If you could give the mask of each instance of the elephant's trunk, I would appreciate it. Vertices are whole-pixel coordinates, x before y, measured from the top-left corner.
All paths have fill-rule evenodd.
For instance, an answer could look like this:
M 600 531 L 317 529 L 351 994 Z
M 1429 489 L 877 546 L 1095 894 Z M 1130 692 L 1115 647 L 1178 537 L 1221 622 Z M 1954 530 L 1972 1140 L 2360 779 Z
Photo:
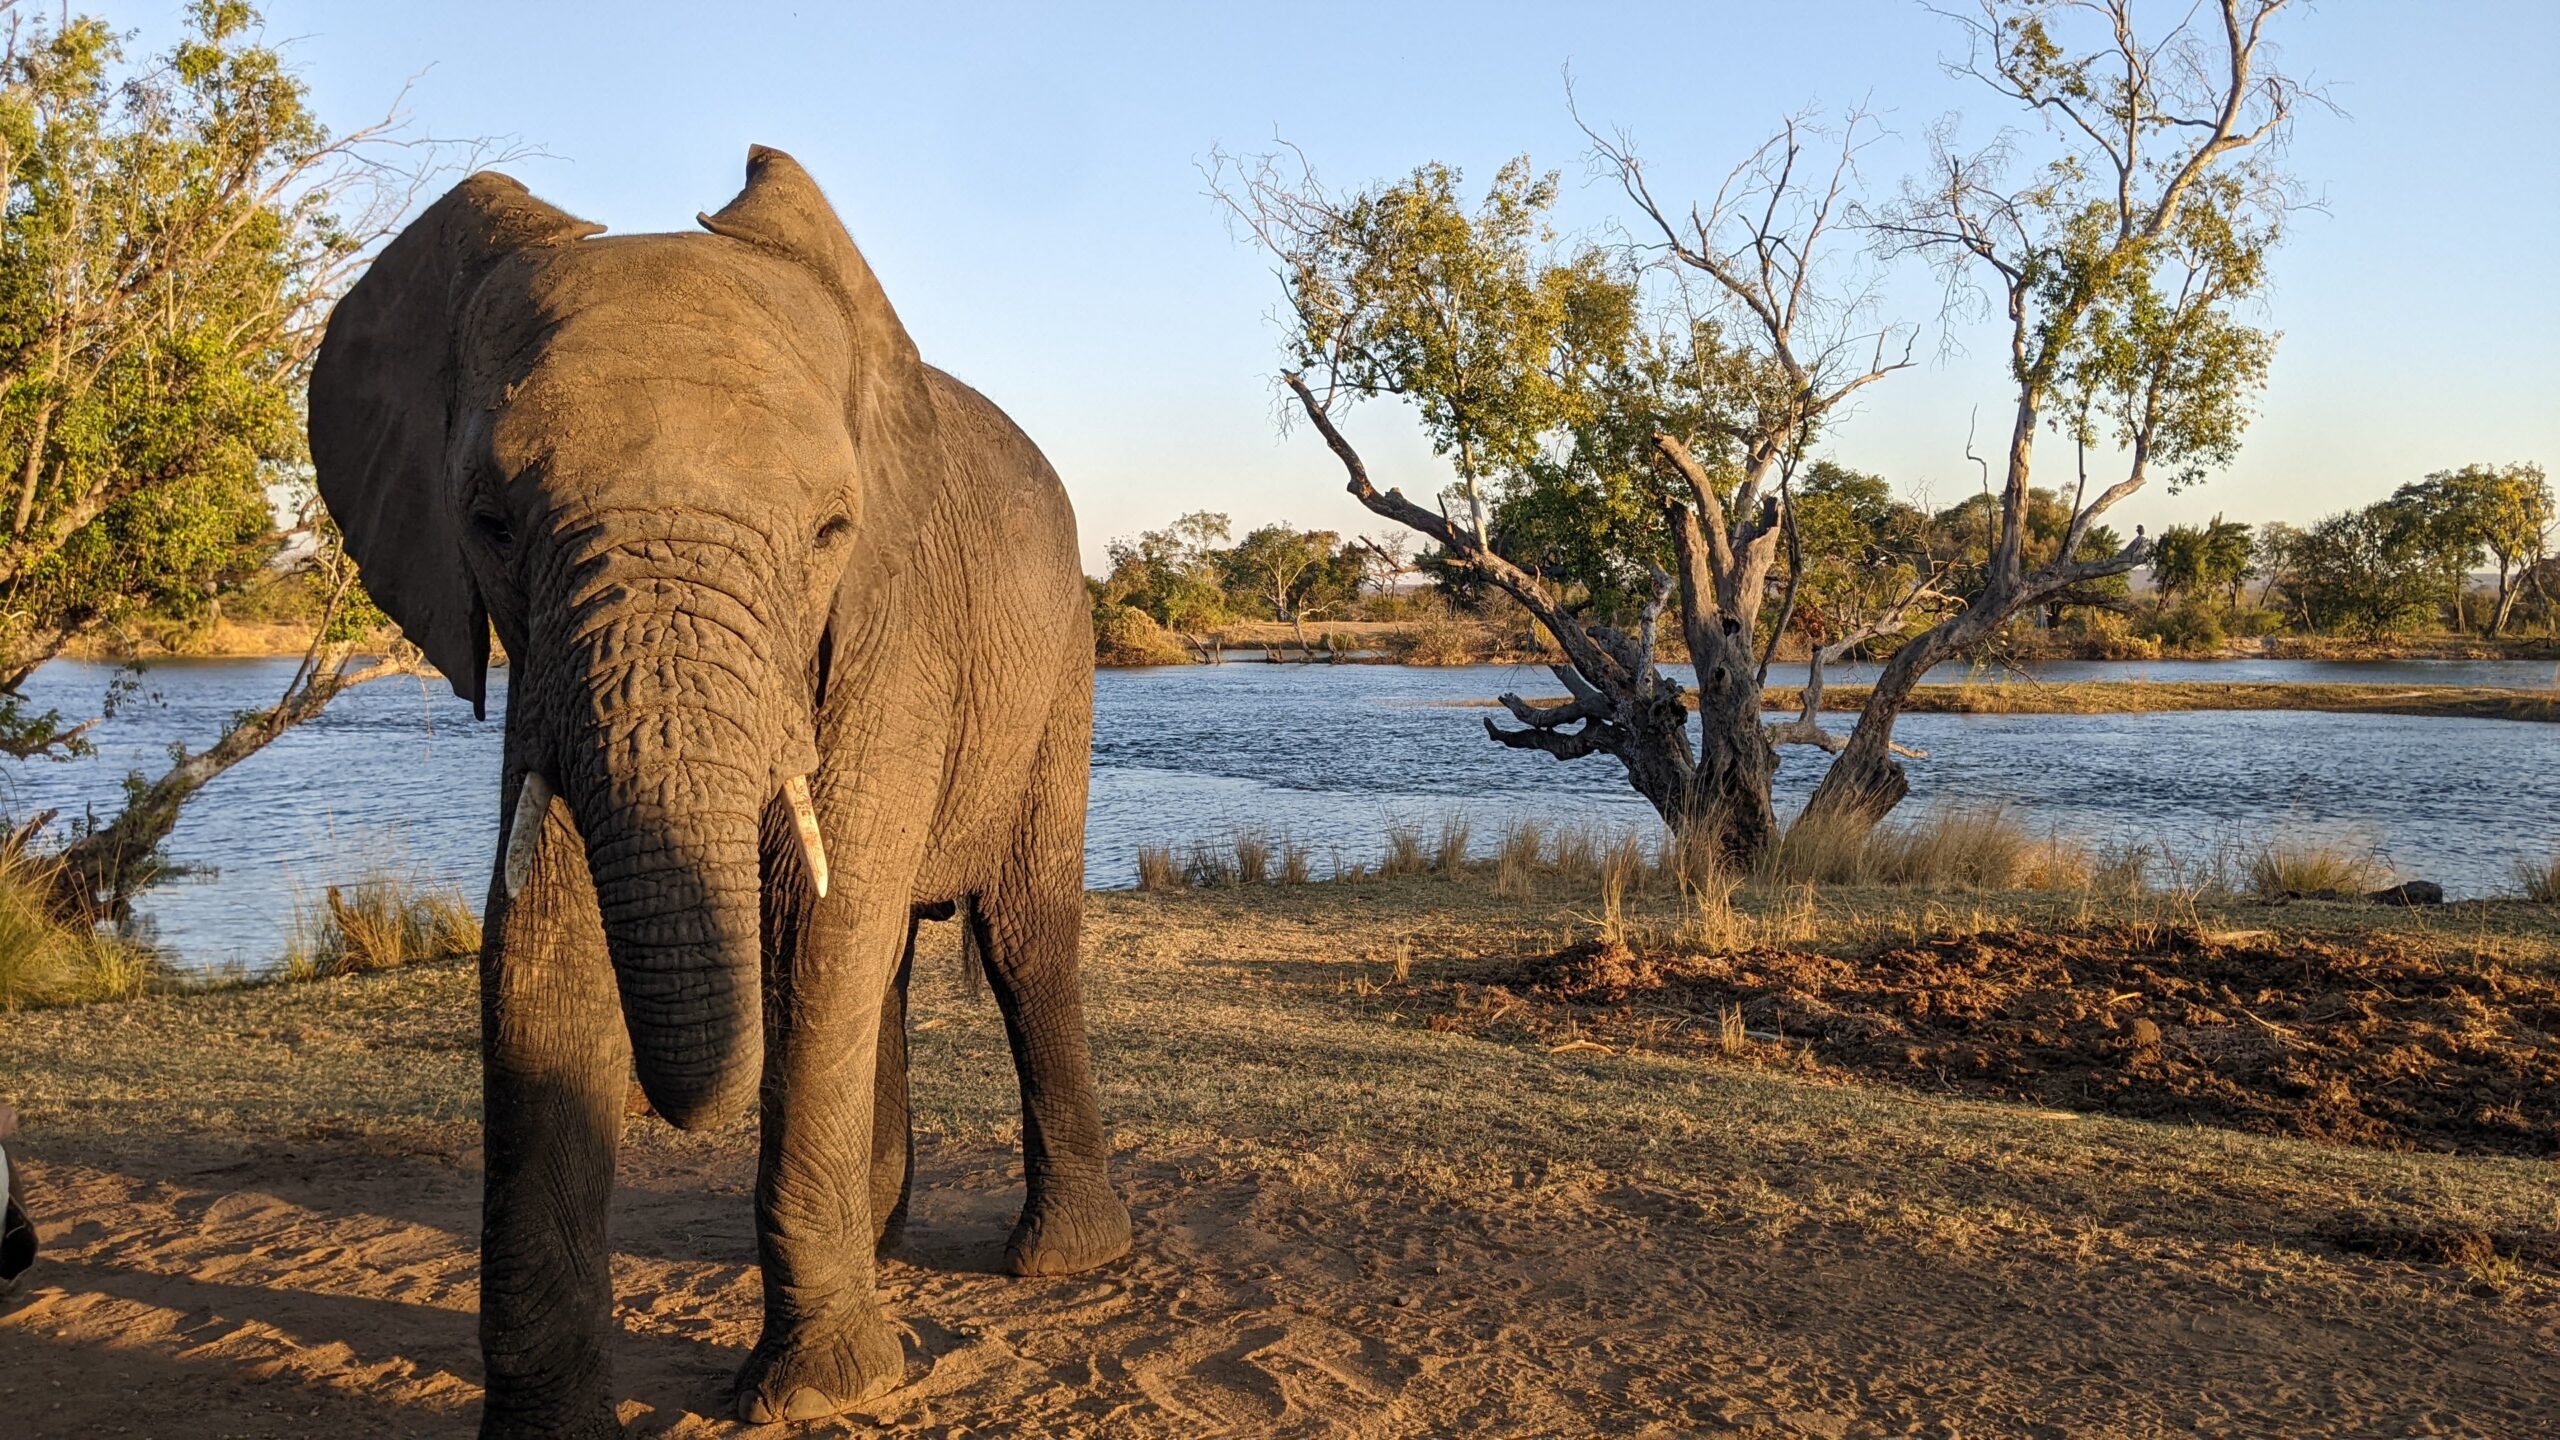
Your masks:
M 679 1127 L 696 1129 L 742 1112 L 757 1093 L 762 1061 L 760 828 L 776 790 L 775 755 L 796 748 L 774 718 L 768 633 L 750 597 L 725 593 L 706 576 L 756 572 L 731 553 L 707 568 L 697 552 L 678 577 L 660 563 L 668 547 L 660 540 L 637 557 L 621 548 L 587 564 L 586 602 L 569 608 L 589 620 L 563 645 L 564 674 L 577 716 L 557 777 L 583 836 L 630 1034 L 637 1076 L 654 1110 Z

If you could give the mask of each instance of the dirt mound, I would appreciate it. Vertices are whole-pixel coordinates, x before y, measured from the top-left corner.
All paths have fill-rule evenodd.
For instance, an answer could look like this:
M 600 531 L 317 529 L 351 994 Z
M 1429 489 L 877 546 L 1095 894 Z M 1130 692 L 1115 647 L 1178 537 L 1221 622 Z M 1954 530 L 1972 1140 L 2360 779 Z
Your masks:
M 1565 1026 L 1593 1040 L 1709 1047 L 1912 1083 L 2154 1119 L 2181 1120 L 2376 1147 L 2535 1156 L 2560 1155 L 2560 982 L 2482 961 L 2379 940 L 2349 946 L 2304 936 L 2211 937 L 2191 928 L 2130 926 L 2071 933 L 1985 933 L 1890 947 L 1856 958 L 1771 948 L 1725 954 L 1639 953 L 1620 943 L 1588 943 L 1484 972 L 1440 1024 L 1518 1024 L 1545 1035 Z

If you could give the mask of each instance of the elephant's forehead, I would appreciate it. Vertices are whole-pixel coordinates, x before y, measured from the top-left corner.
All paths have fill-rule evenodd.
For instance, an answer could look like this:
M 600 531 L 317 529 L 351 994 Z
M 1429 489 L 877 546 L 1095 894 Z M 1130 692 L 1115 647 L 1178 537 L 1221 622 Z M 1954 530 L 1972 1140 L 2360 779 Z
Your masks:
M 644 235 L 584 241 L 548 250 L 526 284 L 534 328 L 547 363 L 571 362 L 629 374 L 696 370 L 707 361 L 748 377 L 793 373 L 840 393 L 849 359 L 849 333 L 837 300 L 821 281 L 800 266 L 733 240 L 707 235 Z
M 540 324 L 522 343 L 500 401 L 495 443 L 511 470 L 539 456 L 556 470 L 823 476 L 851 461 L 843 402 L 849 382 L 845 327 L 833 298 L 799 267 L 716 237 L 645 236 L 576 245 L 542 267 L 529 286 Z

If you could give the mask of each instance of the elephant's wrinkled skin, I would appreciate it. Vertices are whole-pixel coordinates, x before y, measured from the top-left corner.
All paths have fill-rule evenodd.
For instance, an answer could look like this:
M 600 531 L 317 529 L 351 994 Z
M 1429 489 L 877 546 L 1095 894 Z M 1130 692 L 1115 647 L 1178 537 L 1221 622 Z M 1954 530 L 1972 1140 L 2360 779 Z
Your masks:
M 1072 1272 L 1125 1251 L 1127 1216 L 1110 1188 L 1076 975 L 1092 682 L 1089 622 L 1068 501 L 1038 450 L 986 399 L 922 363 L 864 261 L 810 178 L 787 155 L 754 150 L 744 191 L 698 233 L 607 238 L 494 173 L 469 177 L 400 234 L 334 312 L 312 379 L 310 433 L 320 487 L 371 592 L 465 698 L 482 701 L 490 624 L 511 658 L 501 837 L 531 825 L 515 863 L 493 866 L 482 968 L 487 1159 L 481 1324 L 488 1379 L 483 1434 L 616 1434 L 605 1365 L 611 1295 L 605 1220 L 628 1073 L 673 1124 L 700 1128 L 761 1102 L 762 1143 L 756 1203 L 766 1316 L 736 1400 L 750 1421 L 832 1413 L 898 1383 L 903 1359 L 873 1297 L 874 1247 L 904 1210 L 910 1160 L 903 993 L 917 915 L 957 903 L 985 960 L 1021 1079 L 1028 1197 L 1006 1255 L 1018 1273 Z M 783 796 L 806 776 L 830 873 L 822 887 Z M 519 816 L 529 774 L 558 796 Z

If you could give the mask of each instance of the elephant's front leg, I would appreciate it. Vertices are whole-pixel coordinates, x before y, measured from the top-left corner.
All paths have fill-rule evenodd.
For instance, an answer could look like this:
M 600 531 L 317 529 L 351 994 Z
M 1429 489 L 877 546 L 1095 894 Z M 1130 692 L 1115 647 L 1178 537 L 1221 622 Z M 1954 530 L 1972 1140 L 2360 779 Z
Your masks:
M 840 872 L 829 899 L 814 902 L 801 892 L 797 870 L 768 866 L 766 1035 L 757 1213 L 765 1308 L 764 1333 L 738 1379 L 738 1413 L 753 1424 L 834 1414 L 890 1389 L 904 1377 L 903 1351 L 877 1306 L 872 1192 L 874 1087 L 884 987 L 899 959 L 909 925 L 905 887 L 867 885 L 860 876 Z M 867 891 L 895 892 L 889 902 Z
M 493 879 L 482 965 L 485 1155 L 480 1334 L 487 1374 L 483 1437 L 620 1435 L 608 1388 L 607 1346 L 612 1297 L 606 1224 L 629 1065 L 628 1043 L 583 849 L 565 808 L 555 802 L 527 822 L 543 827 L 522 890 L 511 901 Z M 509 824 L 517 800 L 510 770 Z

